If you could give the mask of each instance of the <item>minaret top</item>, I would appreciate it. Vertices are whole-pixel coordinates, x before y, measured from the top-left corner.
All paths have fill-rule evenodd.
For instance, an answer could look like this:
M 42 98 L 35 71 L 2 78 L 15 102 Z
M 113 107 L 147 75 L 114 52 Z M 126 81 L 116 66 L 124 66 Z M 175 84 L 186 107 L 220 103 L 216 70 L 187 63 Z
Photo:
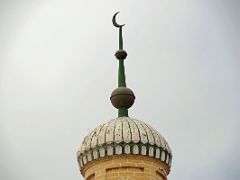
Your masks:
M 128 109 L 133 105 L 135 98 L 135 96 L 132 90 L 128 88 L 127 89 L 125 73 L 124 61 L 127 56 L 127 54 L 125 50 L 124 51 L 123 46 L 122 27 L 126 24 L 120 25 L 116 22 L 116 17 L 119 12 L 118 12 L 114 14 L 112 21 L 114 26 L 118 28 L 119 30 L 119 50 L 115 53 L 115 57 L 119 60 L 118 79 L 118 88 L 113 91 L 110 98 L 111 102 L 112 103 L 114 107 L 118 109 L 118 117 L 128 117 Z
M 141 179 L 166 179 L 170 171 L 172 159 L 172 152 L 167 142 L 161 134 L 151 126 L 144 122 L 128 116 L 128 110 L 133 104 L 135 100 L 135 95 L 131 89 L 127 88 L 125 74 L 124 62 L 127 56 L 127 54 L 123 47 L 122 29 L 124 25 L 119 25 L 116 21 L 116 15 L 119 13 L 115 13 L 113 17 L 113 25 L 119 29 L 119 47 L 115 55 L 119 62 L 118 75 L 118 86 L 112 93 L 110 99 L 114 107 L 118 109 L 118 117 L 99 125 L 86 136 L 81 144 L 77 153 L 78 161 L 81 173 L 86 179 L 102 179 L 103 177 L 107 178 L 109 173 L 114 169 L 115 172 L 120 172 L 123 168 L 135 175 L 129 174 L 125 176 L 120 173 L 116 173 L 117 179 L 127 177 L 135 179 L 139 179 L 141 175 Z M 136 168 L 139 174 L 135 173 Z

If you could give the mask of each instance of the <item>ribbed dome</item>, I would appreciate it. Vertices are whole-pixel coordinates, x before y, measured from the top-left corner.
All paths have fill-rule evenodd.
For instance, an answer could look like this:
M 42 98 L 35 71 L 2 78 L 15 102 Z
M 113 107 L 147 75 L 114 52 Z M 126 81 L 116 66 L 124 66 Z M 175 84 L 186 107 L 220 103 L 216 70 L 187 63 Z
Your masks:
M 85 137 L 77 153 L 78 157 L 79 166 L 81 168 L 90 162 L 103 157 L 123 154 L 142 155 L 146 156 L 153 157 L 160 160 L 164 162 L 169 166 L 171 166 L 171 162 L 172 156 L 170 147 L 166 141 L 156 130 L 145 123 L 139 120 L 127 117 L 119 117 L 101 125 L 93 130 L 90 134 Z

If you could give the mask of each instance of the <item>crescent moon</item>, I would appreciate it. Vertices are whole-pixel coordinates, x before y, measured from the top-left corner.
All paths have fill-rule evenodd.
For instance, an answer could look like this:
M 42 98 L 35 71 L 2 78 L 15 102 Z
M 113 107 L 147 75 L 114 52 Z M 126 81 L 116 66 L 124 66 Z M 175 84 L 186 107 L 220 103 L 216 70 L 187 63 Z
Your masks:
M 114 26 L 118 28 L 119 28 L 125 25 L 126 24 L 120 25 L 116 22 L 116 17 L 119 12 L 118 12 L 114 14 L 112 20 Z

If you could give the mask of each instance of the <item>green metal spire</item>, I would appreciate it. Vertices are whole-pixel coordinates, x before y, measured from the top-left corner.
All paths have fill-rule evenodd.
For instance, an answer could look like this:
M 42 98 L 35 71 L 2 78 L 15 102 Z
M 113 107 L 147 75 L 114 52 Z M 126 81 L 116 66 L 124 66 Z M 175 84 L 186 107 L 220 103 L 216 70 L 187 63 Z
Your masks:
M 118 79 L 118 87 L 126 87 L 125 69 L 124 64 L 124 59 L 119 59 L 119 64 Z M 123 50 L 123 44 L 122 29 L 122 25 L 119 29 L 119 50 Z
M 126 51 L 124 49 L 123 51 L 123 46 L 122 27 L 125 25 L 119 25 L 116 21 L 116 15 L 120 12 L 118 12 L 114 14 L 113 19 L 113 25 L 119 29 L 119 49 L 116 53 L 115 55 L 118 60 L 119 60 L 118 77 L 118 88 L 113 91 L 110 99 L 114 107 L 116 107 L 118 110 L 118 117 L 128 117 L 128 108 L 129 108 L 133 105 L 135 97 L 134 94 L 131 89 L 127 88 L 126 85 L 125 69 L 124 65 L 124 61 L 127 55 Z
M 118 87 L 126 87 L 126 79 L 125 74 L 124 59 L 119 59 L 119 63 L 118 76 Z M 124 117 L 124 116 L 128 117 L 128 109 L 125 107 L 123 107 L 118 109 L 118 117 Z M 123 50 L 123 43 L 122 30 L 122 26 L 120 26 L 119 31 L 119 50 Z
M 122 26 L 120 26 L 119 31 L 119 49 L 121 49 L 122 51 L 123 47 L 123 43 L 122 30 Z

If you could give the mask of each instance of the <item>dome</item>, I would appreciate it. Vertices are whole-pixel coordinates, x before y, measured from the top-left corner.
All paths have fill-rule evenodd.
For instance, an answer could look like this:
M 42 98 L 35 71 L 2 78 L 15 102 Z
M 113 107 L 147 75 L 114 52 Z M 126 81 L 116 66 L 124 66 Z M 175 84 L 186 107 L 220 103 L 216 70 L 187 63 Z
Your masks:
M 139 120 L 128 117 L 119 117 L 102 124 L 98 127 L 93 130 L 90 134 L 85 137 L 77 153 L 80 169 L 90 162 L 104 157 L 116 155 L 124 155 L 122 154 L 131 155 L 141 155 L 151 157 L 163 162 L 170 167 L 171 163 L 172 155 L 171 150 L 167 142 L 155 129 L 143 122 Z

